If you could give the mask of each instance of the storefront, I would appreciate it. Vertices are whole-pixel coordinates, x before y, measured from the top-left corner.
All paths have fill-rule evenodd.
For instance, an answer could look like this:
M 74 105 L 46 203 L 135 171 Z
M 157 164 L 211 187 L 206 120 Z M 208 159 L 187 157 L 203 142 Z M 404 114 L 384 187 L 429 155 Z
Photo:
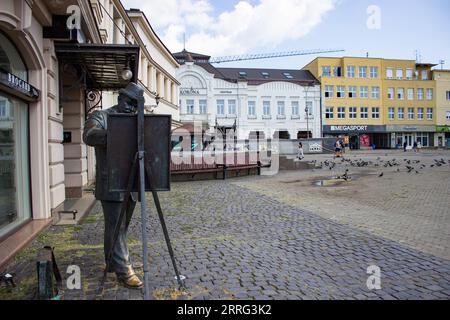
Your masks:
M 436 131 L 438 134 L 438 147 L 443 147 L 450 148 L 450 127 L 446 125 L 447 126 L 438 126 L 436 127 Z
M 390 147 L 389 140 L 389 136 L 384 125 L 324 125 L 323 128 L 324 137 L 341 137 L 347 148 L 354 149 L 366 149 L 371 148 L 382 149 Z
M 403 148 L 405 141 L 407 148 L 413 147 L 415 141 L 422 147 L 434 147 L 434 135 L 436 131 L 436 126 L 424 125 L 387 125 L 386 128 L 389 133 L 390 131 L 391 141 L 391 148 Z
M 29 119 L 29 102 L 39 99 L 39 91 L 28 83 L 28 70 L 19 52 L 9 38 L 0 32 L 0 239 L 24 223 L 32 218 L 30 190 Z

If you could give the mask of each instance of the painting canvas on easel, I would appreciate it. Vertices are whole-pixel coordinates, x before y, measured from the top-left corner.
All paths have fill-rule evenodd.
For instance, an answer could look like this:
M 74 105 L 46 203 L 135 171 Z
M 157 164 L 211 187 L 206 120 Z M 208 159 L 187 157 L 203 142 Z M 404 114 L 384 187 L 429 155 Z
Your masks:
M 138 149 L 137 142 L 137 115 L 117 114 L 110 114 L 108 117 L 107 148 L 109 188 L 110 192 L 126 192 L 128 179 L 134 158 Z M 153 191 L 170 191 L 170 149 L 171 115 L 145 115 L 144 130 L 145 166 L 150 166 L 152 174 L 151 179 L 153 187 Z M 137 175 L 132 192 L 139 192 L 139 180 Z M 146 191 L 151 191 L 148 181 L 146 181 Z

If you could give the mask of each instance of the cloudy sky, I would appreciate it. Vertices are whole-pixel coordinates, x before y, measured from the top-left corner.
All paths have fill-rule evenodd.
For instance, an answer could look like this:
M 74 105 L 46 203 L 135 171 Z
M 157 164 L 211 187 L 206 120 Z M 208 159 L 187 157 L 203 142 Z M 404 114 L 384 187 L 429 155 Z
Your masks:
M 450 21 L 447 16 L 450 11 L 450 1 L 444 0 L 267 0 L 121 0 L 126 8 L 138 8 L 144 11 L 156 32 L 170 50 L 174 52 L 183 50 L 183 40 L 185 34 L 186 50 L 216 56 L 253 53 L 281 52 L 295 50 L 342 48 L 346 51 L 335 54 L 339 56 L 364 56 L 368 53 L 372 57 L 416 59 L 416 49 L 422 62 L 438 63 L 441 59 L 446 61 L 445 68 L 450 68 Z M 219 64 L 224 67 L 235 66 L 287 68 L 300 68 L 318 55 L 310 55 L 276 59 L 270 59 Z M 330 57 L 334 54 L 323 54 Z

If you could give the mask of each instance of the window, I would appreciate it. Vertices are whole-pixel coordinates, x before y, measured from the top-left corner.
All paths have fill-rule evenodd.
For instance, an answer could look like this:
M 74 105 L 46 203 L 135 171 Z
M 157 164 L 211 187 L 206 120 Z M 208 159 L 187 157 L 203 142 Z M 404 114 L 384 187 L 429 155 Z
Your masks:
M 396 73 L 396 79 L 399 80 L 403 80 L 403 69 L 401 68 L 397 68 Z
M 427 100 L 433 100 L 433 89 L 431 88 L 427 88 L 426 91 Z
M 239 74 L 239 78 L 246 78 L 247 76 L 247 72 L 243 71 L 240 71 Z
M 333 119 L 334 117 L 334 108 L 332 107 L 326 107 L 325 110 L 325 118 L 328 119 Z M 448 113 L 450 113 L 449 111 Z
M 404 118 L 404 108 L 402 107 L 400 108 L 398 108 L 398 118 L 399 120 L 403 120 Z
M 447 91 L 446 94 L 446 100 L 450 100 L 450 91 Z
M 338 111 L 337 116 L 338 119 L 345 119 L 345 107 L 338 107 Z
M 377 85 L 376 87 L 372 87 L 372 99 L 379 99 L 380 89 Z
M 360 89 L 360 98 L 368 98 L 368 87 L 366 86 L 361 86 Z
M 426 70 L 422 70 L 421 74 L 422 76 L 422 80 L 428 80 L 428 71 Z
M 397 98 L 400 100 L 404 100 L 404 88 L 397 88 Z
M 450 111 L 446 111 L 446 119 L 449 120 L 450 120 Z
M 261 72 L 261 75 L 265 78 L 269 78 L 270 76 L 271 75 L 267 72 Z
M 217 114 L 220 115 L 224 115 L 224 100 L 218 100 L 216 101 L 217 105 Z
M 418 120 L 423 120 L 424 116 L 424 108 L 418 108 L 418 112 L 417 117 Z
M 429 145 L 429 133 L 419 132 L 417 133 L 416 134 L 416 139 L 418 143 L 420 142 L 423 147 L 428 147 Z
M 1 100 L 0 103 L 0 118 L 5 119 L 7 118 L 6 105 L 6 100 Z
M 337 77 L 342 77 L 342 68 L 340 67 L 335 67 L 333 68 L 334 70 L 334 76 Z
M 278 101 L 277 104 L 277 114 L 283 116 L 285 115 L 285 102 L 283 101 Z
M 199 100 L 199 113 L 202 114 L 206 114 L 207 112 L 207 100 Z
M 387 68 L 386 71 L 386 78 L 389 79 L 393 79 L 393 69 L 391 68 Z
M 367 67 L 365 66 L 360 66 L 359 69 L 359 78 L 366 78 L 367 76 Z
M 393 100 L 394 98 L 394 88 L 388 88 L 388 99 Z
M 347 77 L 350 78 L 355 78 L 356 69 L 355 66 L 347 66 Z
M 393 107 L 390 107 L 388 110 L 388 119 L 390 120 L 394 120 L 395 115 L 395 111 Z
M 427 120 L 432 120 L 433 118 L 433 108 L 427 108 Z
M 331 86 L 326 85 L 325 88 L 325 98 L 332 98 L 334 94 L 333 92 L 335 87 Z
M 417 90 L 418 100 L 424 100 L 424 89 L 422 88 L 418 88 Z
M 288 72 L 284 72 L 283 74 L 285 78 L 289 79 L 293 79 L 294 77 Z
M 378 67 L 376 67 L 372 66 L 371 68 L 370 66 L 370 78 L 375 79 L 373 78 L 378 78 Z
M 237 114 L 236 113 L 236 100 L 228 100 L 228 114 L 233 115 Z
M 269 116 L 271 112 L 270 111 L 270 101 L 263 101 L 263 115 L 265 116 Z
M 187 114 L 193 114 L 194 112 L 194 100 L 186 100 L 186 104 Z
M 254 101 L 248 101 L 248 115 L 251 116 L 255 116 L 256 114 L 256 102 Z
M 28 106 L 26 103 L 12 97 L 7 96 L 0 93 L 1 108 L 0 129 L 0 154 L 1 158 L 0 189 L 0 238 L 2 238 L 8 233 L 31 217 L 30 192 L 29 147 L 30 145 L 28 131 L 29 125 Z M 1 68 L 28 82 L 28 72 L 18 52 L 10 40 L 0 33 L 0 59 Z M 1 1 L 1 11 L 4 11 L 5 1 Z
M 291 104 L 292 111 L 292 115 L 298 116 L 299 114 L 299 102 L 297 101 L 292 101 Z
M 407 90 L 408 100 L 414 100 L 414 89 L 412 88 L 408 88 Z
M 409 109 L 408 107 L 408 120 L 414 120 L 414 108 L 410 107 Z
M 337 86 L 337 97 L 340 98 L 345 98 L 345 86 Z
M 361 107 L 360 110 L 360 115 L 361 119 L 367 119 L 368 117 L 368 107 Z
M 375 119 L 379 119 L 380 117 L 380 113 L 379 109 L 380 111 L 379 107 L 372 107 L 372 118 Z
M 349 98 L 355 98 L 357 97 L 356 86 L 349 86 L 348 89 L 348 94 Z
M 413 78 L 413 70 L 411 69 L 406 69 L 406 79 L 408 80 L 412 80 Z
M 357 108 L 355 107 L 349 107 L 349 118 L 352 119 L 356 119 L 357 117 Z
M 329 66 L 322 66 L 322 77 L 330 77 L 331 75 L 331 67 Z

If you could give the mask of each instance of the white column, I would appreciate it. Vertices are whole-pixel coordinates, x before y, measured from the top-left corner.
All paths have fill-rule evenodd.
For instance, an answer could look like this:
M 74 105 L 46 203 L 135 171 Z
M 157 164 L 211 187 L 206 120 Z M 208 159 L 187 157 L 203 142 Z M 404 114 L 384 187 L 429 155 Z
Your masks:
M 124 36 L 122 35 L 120 31 L 123 31 L 123 21 L 121 18 L 117 18 L 115 19 L 114 20 L 115 23 L 114 28 L 114 44 L 124 44 L 125 42 Z
M 148 70 L 147 72 L 148 66 L 148 61 L 146 57 L 143 57 L 142 61 L 141 59 L 141 64 L 140 68 L 141 72 L 141 79 L 140 79 L 144 85 L 148 87 Z
M 152 87 L 152 91 L 157 91 L 157 80 L 158 82 L 157 76 L 157 72 L 156 67 L 152 66 L 152 70 L 151 71 L 152 75 L 151 79 L 152 83 L 151 82 Z
M 153 75 L 154 70 L 154 66 L 150 64 L 149 65 L 148 73 L 149 85 L 149 90 L 151 91 L 155 91 L 155 83 Z
M 165 81 L 165 99 L 170 102 L 171 100 L 171 80 L 168 78 L 166 78 Z
M 159 77 L 158 81 L 159 85 L 159 91 L 158 93 L 160 97 L 164 97 L 165 95 L 165 86 L 164 75 L 161 73 L 159 73 Z

